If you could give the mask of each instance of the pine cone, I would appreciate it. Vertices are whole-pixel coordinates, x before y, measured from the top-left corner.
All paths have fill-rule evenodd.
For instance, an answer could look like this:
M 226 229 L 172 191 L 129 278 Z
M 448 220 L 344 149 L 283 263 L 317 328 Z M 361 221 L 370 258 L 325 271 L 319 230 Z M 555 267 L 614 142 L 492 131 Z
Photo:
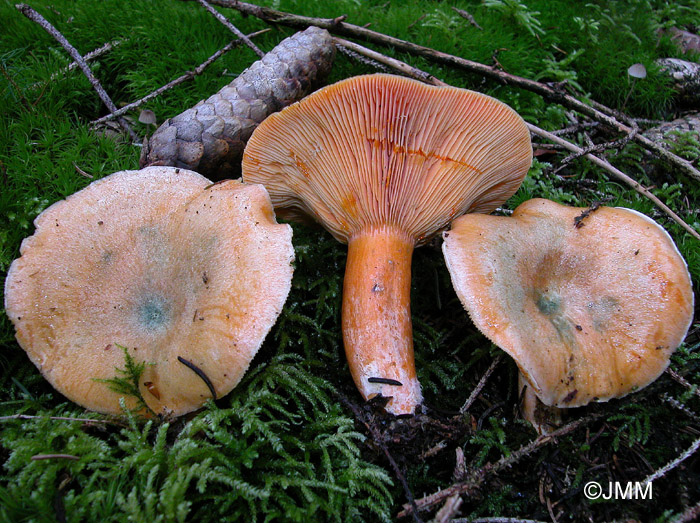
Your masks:
M 313 26 L 284 40 L 272 50 L 214 95 L 162 124 L 144 145 L 139 166 L 160 165 L 174 166 L 193 170 L 212 179 L 237 177 L 240 173 L 240 163 L 245 144 L 258 124 L 269 115 L 300 99 L 310 91 L 312 85 L 322 80 L 327 74 L 332 66 L 335 50 L 330 34 L 325 30 Z

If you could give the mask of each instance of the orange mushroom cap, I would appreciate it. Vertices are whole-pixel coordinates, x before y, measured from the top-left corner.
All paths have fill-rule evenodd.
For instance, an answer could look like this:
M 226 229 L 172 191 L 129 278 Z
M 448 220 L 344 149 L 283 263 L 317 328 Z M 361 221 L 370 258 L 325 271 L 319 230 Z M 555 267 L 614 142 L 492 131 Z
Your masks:
M 264 184 L 279 215 L 294 219 L 310 216 L 322 224 L 336 239 L 349 245 L 343 296 L 343 337 L 350 368 L 356 383 L 365 398 L 380 394 L 393 397 L 386 408 L 395 414 L 410 413 L 422 400 L 414 366 L 410 312 L 410 266 L 413 247 L 425 243 L 457 215 L 467 212 L 490 212 L 515 192 L 529 169 L 532 153 L 529 133 L 522 119 L 506 105 L 493 98 L 464 89 L 431 86 L 399 76 L 378 74 L 350 78 L 325 88 L 267 118 L 254 132 L 243 154 L 243 177 L 247 182 Z
M 508 199 L 519 187 L 531 164 L 532 152 L 529 133 L 523 120 L 509 107 L 496 99 L 473 91 L 447 86 L 432 86 L 399 76 L 376 74 L 349 78 L 324 88 L 269 117 L 256 129 L 245 151 L 243 162 L 243 177 L 246 182 L 264 184 L 279 215 L 288 218 L 313 217 L 341 242 L 346 243 L 353 234 L 368 227 L 398 227 L 417 244 L 424 244 L 456 216 L 468 212 L 490 212 Z
M 12 262 L 5 285 L 5 310 L 15 326 L 19 343 L 49 382 L 69 399 L 90 409 L 106 413 L 120 413 L 119 395 L 99 380 L 113 379 L 124 363 L 123 345 L 137 362 L 147 363 L 138 386 L 147 405 L 158 414 L 179 415 L 200 407 L 211 395 L 224 396 L 238 383 L 281 310 L 291 285 L 293 253 L 290 226 L 277 224 L 264 187 L 229 181 L 213 185 L 198 173 L 170 167 L 151 167 L 138 171 L 124 171 L 110 175 L 46 209 L 35 221 L 36 232 L 22 242 L 21 257 Z M 134 408 L 135 398 L 126 398 L 127 406 Z M 193 369 L 197 369 L 208 379 L 209 384 Z
M 630 209 L 602 207 L 595 210 L 568 207 L 544 199 L 534 199 L 521 204 L 510 217 L 467 215 L 455 220 L 450 231 L 444 233 L 443 251 L 455 290 L 474 323 L 485 335 L 514 358 L 524 378 L 545 405 L 562 408 L 581 406 L 593 401 L 604 401 L 626 395 L 651 383 L 666 369 L 671 354 L 683 340 L 692 321 L 694 296 L 686 264 L 666 231 L 648 217 Z

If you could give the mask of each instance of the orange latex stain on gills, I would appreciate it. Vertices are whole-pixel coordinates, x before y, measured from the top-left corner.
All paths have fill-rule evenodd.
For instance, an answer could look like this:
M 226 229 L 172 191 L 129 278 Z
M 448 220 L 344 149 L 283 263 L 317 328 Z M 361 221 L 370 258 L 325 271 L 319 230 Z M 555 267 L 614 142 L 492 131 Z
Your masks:
M 369 138 L 368 136 L 367 141 L 376 149 L 381 149 L 392 150 L 393 154 L 399 155 L 418 156 L 426 160 L 431 159 L 435 159 L 444 162 L 451 162 L 472 170 L 479 174 L 483 173 L 477 168 L 463 161 L 429 152 L 425 152 L 421 149 L 411 149 L 395 143 L 387 139 Z
M 352 193 L 348 193 L 341 201 L 341 207 L 346 214 L 350 217 L 353 218 L 357 217 L 358 213 L 358 207 L 357 200 Z
M 292 151 L 290 151 L 290 156 L 294 161 L 297 167 L 304 177 L 308 179 L 311 177 L 311 172 L 308 166 L 303 162 L 299 156 Z

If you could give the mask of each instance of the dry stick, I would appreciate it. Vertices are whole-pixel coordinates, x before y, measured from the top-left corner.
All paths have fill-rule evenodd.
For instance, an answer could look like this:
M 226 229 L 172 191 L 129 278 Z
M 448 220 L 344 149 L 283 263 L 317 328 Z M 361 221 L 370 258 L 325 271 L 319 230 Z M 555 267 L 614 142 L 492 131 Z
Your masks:
M 673 377 L 671 378 L 689 390 L 692 390 L 694 395 L 700 396 L 700 387 L 695 386 L 688 382 L 685 378 L 675 371 L 669 367 L 666 369 L 666 373 Z
M 585 158 L 614 175 L 619 180 L 631 187 L 640 194 L 644 195 L 695 238 L 700 240 L 700 233 L 691 227 L 681 218 L 658 198 L 646 188 L 618 169 L 606 161 L 592 154 L 585 154 Z M 541 129 L 531 124 L 526 124 L 531 132 L 541 137 L 546 138 L 574 152 L 583 152 L 583 149 L 559 137 Z
M 81 458 L 74 455 L 66 454 L 39 454 L 31 457 L 30 459 L 33 461 L 41 460 L 56 459 L 61 459 L 78 460 Z
M 114 40 L 106 43 L 104 45 L 84 55 L 83 58 L 87 64 L 88 63 L 102 55 L 110 51 L 115 47 L 121 44 L 123 40 Z M 73 61 L 67 66 L 51 74 L 49 81 L 53 81 L 60 77 L 64 76 L 69 72 L 80 66 L 77 62 Z M 43 80 L 30 85 L 31 88 L 36 88 L 46 84 Z
M 415 505 L 418 510 L 426 510 L 435 505 L 442 502 L 456 494 L 470 493 L 478 489 L 488 478 L 505 469 L 509 468 L 541 447 L 551 442 L 557 438 L 573 431 L 602 417 L 602 413 L 578 419 L 548 434 L 539 436 L 534 440 L 506 457 L 502 458 L 494 464 L 489 464 L 471 473 L 470 478 L 415 501 Z M 414 509 L 411 505 L 405 505 L 397 517 L 404 517 L 410 515 Z
M 225 46 L 219 50 L 193 70 L 189 71 L 138 100 L 128 104 L 116 111 L 90 122 L 94 125 L 100 124 L 118 117 L 158 96 L 164 92 L 200 74 L 210 65 L 219 58 L 242 43 L 242 39 L 238 39 L 230 42 Z M 248 38 L 253 38 L 270 31 L 270 29 L 264 29 L 247 35 Z
M 366 28 L 342 22 L 344 17 L 330 19 L 309 17 L 288 13 L 235 0 L 211 0 L 213 4 L 238 10 L 241 13 L 254 16 L 269 23 L 286 25 L 291 27 L 302 28 L 312 25 L 326 29 L 335 34 L 357 38 L 373 43 L 392 47 L 398 50 L 425 57 L 436 62 L 460 68 L 492 79 L 506 85 L 513 85 L 536 93 L 548 100 L 578 111 L 621 132 L 630 134 L 632 129 L 607 113 L 613 110 L 602 111 L 583 102 L 561 90 L 539 82 L 508 73 L 498 68 L 489 66 L 383 34 Z M 633 139 L 665 160 L 682 169 L 688 176 L 700 181 L 700 173 L 689 161 L 679 157 L 641 134 L 636 134 Z
M 700 446 L 700 437 L 692 443 L 690 447 L 679 456 L 643 480 L 642 483 L 648 484 L 662 477 L 667 473 L 696 452 Z
M 82 56 L 55 27 L 36 11 L 26 4 L 17 4 L 15 7 L 28 18 L 39 25 L 59 42 L 64 49 L 68 52 L 84 73 L 103 102 L 111 112 L 118 110 L 111 99 L 92 72 Z M 140 143 L 140 138 L 131 128 L 126 120 L 120 117 L 118 120 L 119 124 L 127 131 L 134 142 Z
M 415 503 L 415 499 L 406 479 L 395 460 L 382 440 L 381 436 L 377 428 L 366 421 L 359 408 L 346 399 L 341 396 L 341 400 L 352 410 L 355 417 L 358 420 L 365 426 L 372 436 L 373 439 L 380 447 L 394 470 L 394 472 L 401 483 L 406 496 L 409 501 L 408 506 L 412 508 L 411 514 L 416 523 L 421 523 L 422 521 L 417 513 L 418 509 Z
M 464 18 L 474 27 L 480 30 L 484 29 L 478 24 L 473 16 L 468 12 L 464 10 L 454 7 L 452 7 L 452 11 L 453 10 L 459 15 Z
M 700 502 L 695 505 L 687 509 L 681 514 L 677 518 L 673 519 L 673 523 L 680 523 L 696 521 L 700 516 Z
M 44 419 L 64 421 L 74 421 L 86 423 L 122 424 L 121 423 L 109 420 L 86 418 L 76 418 L 70 417 L 50 416 L 49 417 L 43 416 L 29 415 L 19 414 L 13 414 L 15 415 L 1 416 L 0 421 L 14 420 L 19 419 L 23 420 L 40 419 Z
M 229 20 L 216 10 L 205 0 L 197 0 L 204 7 L 227 28 L 236 35 L 261 58 L 266 54 L 258 48 L 251 40 L 232 24 Z
M 83 56 L 84 61 L 87 63 L 110 51 L 122 43 L 122 40 L 115 40 L 105 43 L 104 45 L 88 53 Z M 78 62 L 74 61 L 61 70 L 51 75 L 50 80 L 52 80 L 73 70 L 79 66 Z
M 504 517 L 484 517 L 475 519 L 467 518 L 457 518 L 452 520 L 451 523 L 548 523 L 540 520 L 525 519 Z
M 502 359 L 503 357 L 503 353 L 498 354 L 484 374 L 481 378 L 477 385 L 468 398 L 465 403 L 460 410 L 460 413 L 463 414 L 467 412 L 471 406 L 478 396 L 485 385 L 488 379 Z
M 581 155 L 593 163 L 606 170 L 619 180 L 633 188 L 637 192 L 648 198 L 665 213 L 693 236 L 700 241 L 700 234 L 688 224 L 658 198 L 646 188 L 608 162 L 590 153 L 570 142 L 549 132 L 543 130 L 527 122 L 528 129 L 534 134 L 547 139 L 568 150 Z M 346 40 L 335 38 L 338 44 L 351 50 L 356 53 L 364 55 L 376 61 L 389 66 L 407 75 L 433 85 L 449 85 L 427 73 L 398 60 Z

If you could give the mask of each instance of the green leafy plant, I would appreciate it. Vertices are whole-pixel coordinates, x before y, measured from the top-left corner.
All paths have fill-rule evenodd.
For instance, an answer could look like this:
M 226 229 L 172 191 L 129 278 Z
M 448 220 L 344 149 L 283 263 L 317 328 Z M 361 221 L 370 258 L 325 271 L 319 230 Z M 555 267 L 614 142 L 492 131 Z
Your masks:
M 493 450 L 497 450 L 501 456 L 508 456 L 511 450 L 506 443 L 507 439 L 507 435 L 505 429 L 506 421 L 502 418 L 488 417 L 488 423 L 489 427 L 480 429 L 469 439 L 469 444 L 479 446 L 474 463 L 478 466 L 482 466 Z
M 116 377 L 108 379 L 95 379 L 96 382 L 106 384 L 112 391 L 125 396 L 134 398 L 138 401 L 133 409 L 134 412 L 147 411 L 151 416 L 156 414 L 146 403 L 140 391 L 140 379 L 146 367 L 146 362 L 137 362 L 131 355 L 127 347 L 118 344 L 114 344 L 123 351 L 125 359 L 125 364 L 124 368 L 116 368 Z
M 642 445 L 648 441 L 651 429 L 651 415 L 649 411 L 644 405 L 635 404 L 621 405 L 620 412 L 608 417 L 608 422 L 616 427 L 612 443 L 612 447 L 615 451 L 619 450 L 621 442 L 624 442 L 629 448 L 638 443 Z
M 524 28 L 533 36 L 541 35 L 545 32 L 540 22 L 537 18 L 541 13 L 538 11 L 531 11 L 526 4 L 519 0 L 484 0 L 483 4 L 486 8 L 495 10 L 500 12 L 506 17 L 512 20 L 518 25 Z
M 300 521 L 313 517 L 322 520 L 349 521 L 361 519 L 389 520 L 392 503 L 391 480 L 384 470 L 363 460 L 359 449 L 364 437 L 353 429 L 353 423 L 333 400 L 331 384 L 305 370 L 302 359 L 290 355 L 278 357 L 251 372 L 221 407 L 212 403 L 190 421 L 162 422 L 152 419 L 145 422 L 132 411 L 126 411 L 125 426 L 119 430 L 96 431 L 76 410 L 65 405 L 51 412 L 64 420 L 41 417 L 4 423 L 0 436 L 9 454 L 4 471 L 14 479 L 0 493 L 7 500 L 3 509 L 10 520 L 30 514 L 33 519 L 53 514 L 53 501 L 58 497 L 72 520 L 151 521 L 255 521 L 277 519 Z M 36 460 L 33 455 L 69 455 L 73 457 Z M 139 374 L 132 364 L 126 364 L 132 375 Z

